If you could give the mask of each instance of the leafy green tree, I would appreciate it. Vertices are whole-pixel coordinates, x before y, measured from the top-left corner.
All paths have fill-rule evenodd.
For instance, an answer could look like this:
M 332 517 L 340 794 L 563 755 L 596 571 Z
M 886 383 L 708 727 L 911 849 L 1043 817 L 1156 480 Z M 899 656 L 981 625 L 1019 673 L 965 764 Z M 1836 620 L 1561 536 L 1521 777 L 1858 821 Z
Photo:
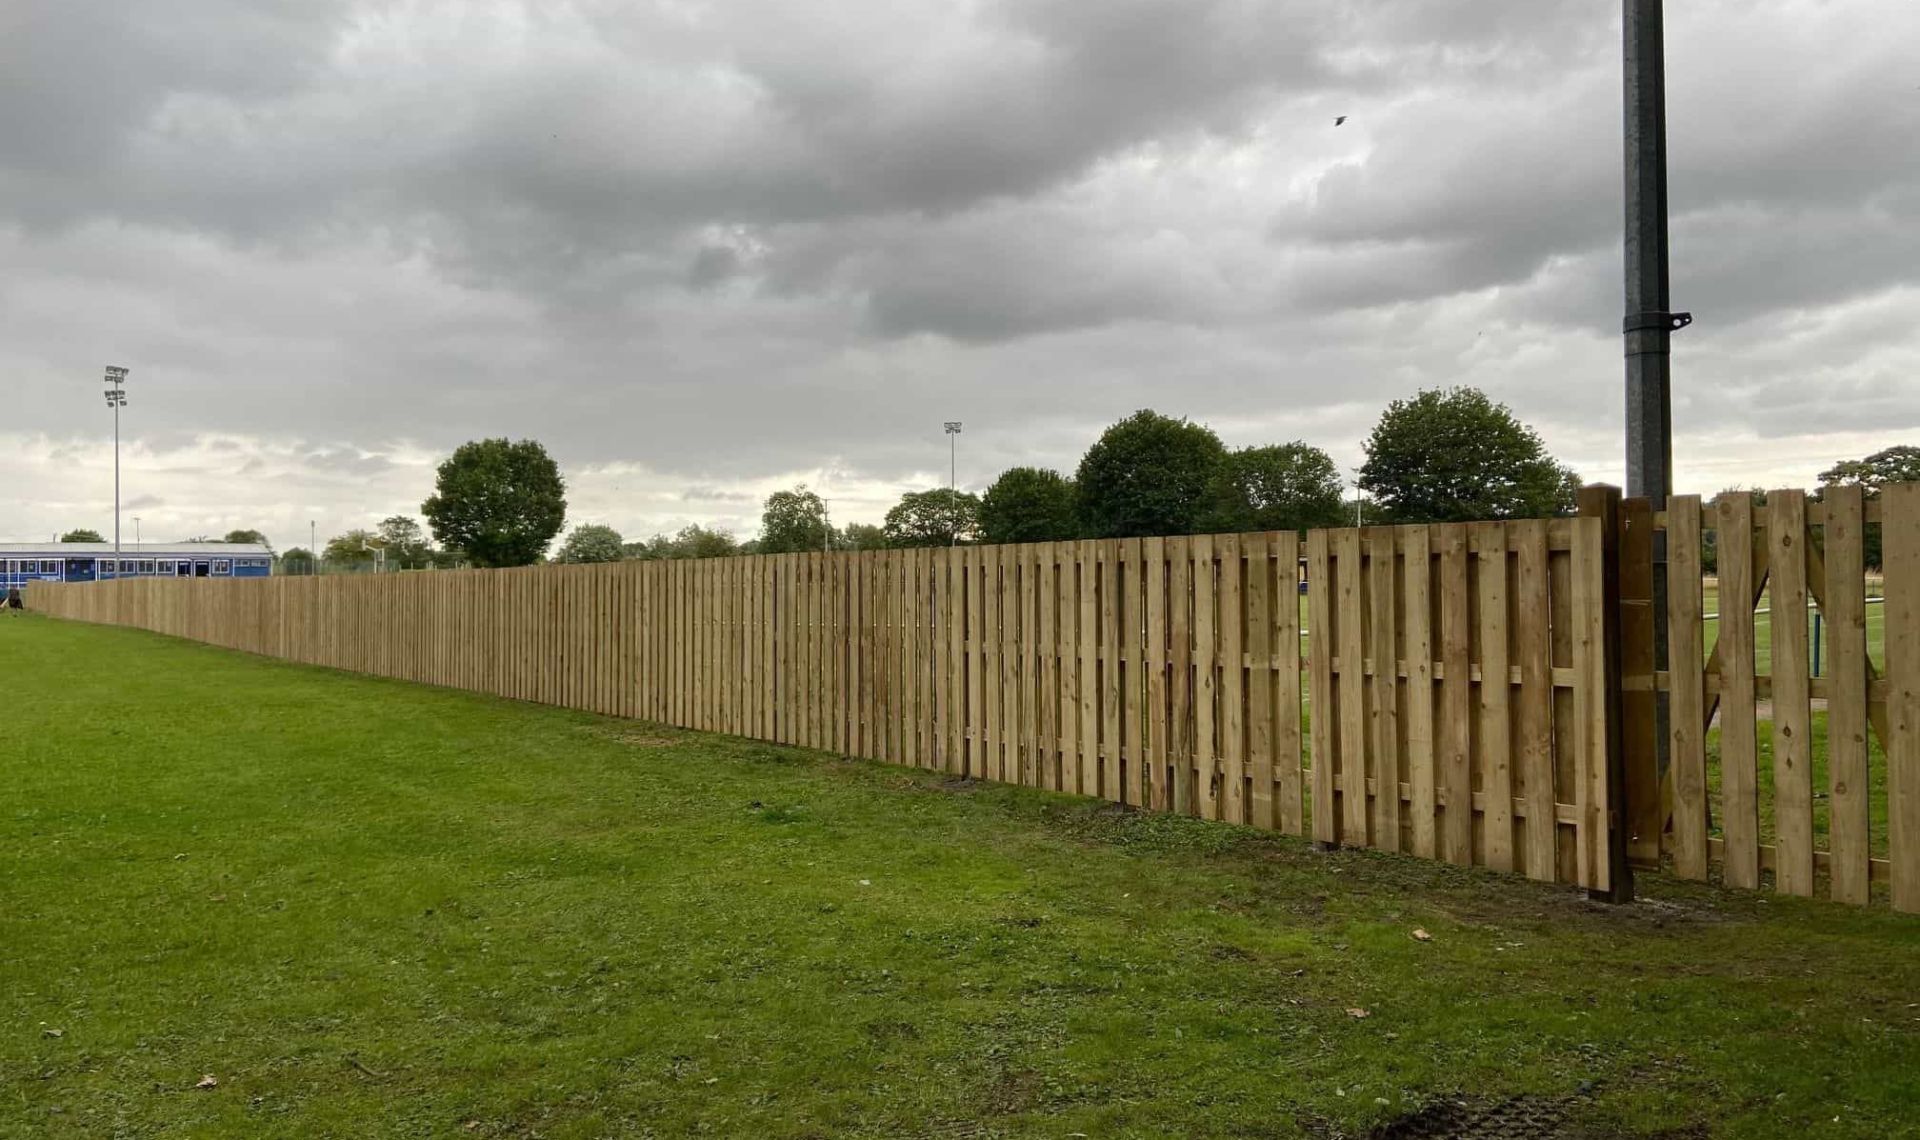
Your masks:
M 1003 472 L 982 496 L 978 513 L 981 541 L 992 544 L 1062 541 L 1079 537 L 1075 484 L 1058 472 L 1032 467 L 1016 467 Z
M 440 544 L 460 549 L 475 566 L 486 567 L 530 565 L 540 559 L 565 522 L 565 483 L 555 463 L 538 441 L 511 442 L 502 438 L 465 443 L 439 467 L 435 494 L 422 504 L 422 510 Z
M 979 497 L 970 493 L 939 489 L 906 493 L 885 517 L 883 529 L 887 543 L 894 548 L 905 548 L 954 545 L 955 541 L 970 542 L 977 538 Z
M 59 541 L 63 543 L 97 543 L 106 541 L 102 535 L 97 531 L 85 528 L 77 528 L 66 532 L 61 535 Z
M 387 561 L 402 567 L 420 567 L 434 564 L 435 553 L 419 523 L 409 516 L 395 515 L 382 519 L 377 528 L 381 546 L 387 551 Z
M 220 541 L 224 543 L 241 544 L 254 544 L 265 546 L 271 554 L 273 548 L 264 533 L 256 529 L 235 529 L 229 531 Z
M 742 553 L 741 546 L 730 532 L 720 529 L 709 529 L 693 524 L 685 527 L 675 535 L 656 534 L 646 542 L 623 544 L 623 557 L 638 560 L 665 560 L 727 557 Z
M 1359 480 L 1390 522 L 1447 522 L 1536 517 L 1572 512 L 1580 478 L 1549 455 L 1538 435 L 1504 407 L 1472 387 L 1422 391 L 1412 399 L 1390 403 L 1366 444 L 1367 459 Z
M 310 575 L 315 571 L 313 552 L 301 547 L 294 547 L 287 550 L 279 555 L 278 573 L 285 575 Z
M 1144 409 L 1110 427 L 1083 457 L 1077 473 L 1077 504 L 1084 532 L 1092 537 L 1128 537 L 1195 533 L 1201 526 L 1227 449 L 1209 427 Z
M 676 557 L 698 559 L 730 557 L 738 553 L 738 542 L 730 532 L 720 529 L 710 529 L 694 524 L 684 528 L 672 539 Z
M 610 526 L 598 524 L 583 524 L 572 529 L 556 556 L 556 562 L 572 564 L 619 562 L 624 556 L 622 536 Z
M 1819 479 L 1822 486 L 1845 485 L 1865 486 L 1868 499 L 1877 498 L 1881 488 L 1889 483 L 1920 481 L 1920 446 L 1901 445 L 1884 449 L 1857 460 L 1843 461 L 1820 473 Z
M 884 528 L 872 524 L 858 523 L 850 523 L 839 529 L 834 540 L 834 549 L 849 551 L 867 551 L 884 549 L 889 546 Z
M 350 569 L 362 569 L 374 564 L 383 548 L 379 534 L 363 528 L 356 528 L 329 539 L 321 556 L 330 567 Z
M 1877 499 L 1882 488 L 1888 484 L 1920 481 L 1920 447 L 1900 445 L 1881 450 L 1858 460 L 1843 461 L 1820 473 L 1821 488 L 1814 495 L 1821 498 L 1827 487 L 1845 485 L 1863 486 L 1867 500 Z M 1876 570 L 1882 567 L 1882 524 L 1869 522 L 1864 528 L 1865 565 Z
M 1352 520 L 1352 511 L 1343 504 L 1343 485 L 1332 458 L 1320 449 L 1298 441 L 1287 444 L 1239 449 L 1226 456 L 1216 482 L 1213 528 L 1224 531 L 1296 531 L 1341 525 Z
M 763 511 L 761 535 L 759 539 L 761 551 L 768 554 L 820 550 L 825 548 L 828 535 L 827 509 L 823 500 L 803 484 L 791 490 L 775 492 L 767 498 Z

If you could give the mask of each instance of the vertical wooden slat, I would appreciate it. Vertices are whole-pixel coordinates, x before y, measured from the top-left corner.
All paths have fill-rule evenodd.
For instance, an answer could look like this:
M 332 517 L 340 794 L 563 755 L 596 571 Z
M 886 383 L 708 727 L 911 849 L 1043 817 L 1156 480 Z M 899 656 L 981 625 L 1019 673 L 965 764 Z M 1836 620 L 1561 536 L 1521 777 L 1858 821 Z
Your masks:
M 1245 713 L 1246 758 L 1249 775 L 1248 822 L 1257 828 L 1272 829 L 1276 826 L 1274 795 L 1274 695 L 1277 665 L 1273 637 L 1275 624 L 1272 606 L 1274 591 L 1274 551 L 1279 535 L 1260 534 L 1244 537 L 1245 577 L 1243 589 L 1247 659 Z
M 1275 554 L 1272 634 L 1276 668 L 1273 702 L 1274 706 L 1275 826 L 1289 835 L 1303 835 L 1301 635 L 1299 577 L 1300 542 L 1296 532 L 1283 532 L 1274 537 Z
M 1215 546 L 1219 561 L 1219 606 L 1217 626 L 1221 665 L 1218 699 L 1218 723 L 1221 818 L 1234 823 L 1247 823 L 1245 719 L 1245 623 L 1244 546 L 1240 535 L 1228 534 L 1216 537 Z
M 1171 810 L 1171 789 L 1168 772 L 1167 605 L 1167 539 L 1155 537 L 1146 539 L 1143 547 L 1145 604 L 1144 609 L 1146 623 L 1143 667 L 1146 682 L 1144 742 L 1144 762 L 1147 778 L 1147 804 L 1155 811 Z
M 1197 814 L 1204 819 L 1219 819 L 1220 792 L 1216 720 L 1218 660 L 1217 629 L 1217 580 L 1213 537 L 1197 536 L 1190 540 L 1192 572 L 1194 681 L 1192 690 L 1194 794 Z
M 1434 708 L 1434 647 L 1432 623 L 1430 532 L 1427 526 L 1399 527 L 1403 571 L 1402 646 L 1407 668 L 1406 699 L 1401 713 L 1406 726 L 1405 751 L 1410 797 L 1406 809 L 1411 853 L 1427 859 L 1436 857 L 1436 774 L 1439 755 L 1435 747 Z M 1544 549 L 1544 526 L 1540 534 Z
M 1827 487 L 1825 494 L 1824 556 L 1825 586 L 1821 606 L 1829 634 L 1830 653 L 1827 659 L 1829 800 L 1831 896 L 1838 901 L 1864 906 L 1870 899 L 1870 816 L 1868 677 L 1864 567 L 1864 491 L 1856 485 Z M 1681 802 L 1676 794 L 1676 836 L 1680 827 Z M 1682 723 L 1676 688 L 1674 724 Z M 1678 532 L 1670 528 L 1670 541 L 1678 541 Z M 1704 878 L 1704 851 L 1699 876 Z
M 1099 699 L 1101 728 L 1100 743 L 1101 796 L 1113 802 L 1121 802 L 1123 789 L 1120 767 L 1120 735 L 1121 713 L 1120 670 L 1121 647 L 1119 637 L 1121 618 L 1118 591 L 1119 541 L 1110 539 L 1098 542 L 1096 549 L 1099 566 L 1099 629 L 1098 646 L 1100 665 Z
M 1310 663 L 1309 724 L 1312 801 L 1311 823 L 1314 840 L 1327 846 L 1338 842 L 1339 834 L 1334 776 L 1337 764 L 1334 745 L 1336 734 L 1335 718 L 1337 708 L 1333 667 L 1332 592 L 1333 588 L 1330 531 L 1312 530 L 1307 535 L 1309 610 L 1307 637 Z
M 1438 833 L 1440 858 L 1459 865 L 1472 864 L 1471 756 L 1470 607 L 1468 555 L 1465 528 L 1453 526 L 1440 528 L 1440 553 L 1437 589 L 1439 603 L 1442 677 L 1440 687 L 1437 789 L 1445 794 Z
M 1338 736 L 1341 843 L 1351 846 L 1366 846 L 1370 843 L 1366 778 L 1367 729 L 1366 676 L 1365 566 L 1361 530 L 1351 527 L 1333 533 L 1337 580 L 1337 624 L 1339 667 L 1339 715 Z
M 1025 747 L 1026 662 L 1022 650 L 1024 618 L 1021 547 L 1001 546 L 1001 587 L 1002 759 L 1005 781 L 1022 786 L 1028 782 L 1029 761 Z
M 1556 788 L 1553 743 L 1554 712 L 1548 524 L 1543 520 L 1526 520 L 1511 524 L 1511 546 L 1515 555 L 1513 580 L 1515 661 L 1520 673 L 1512 752 L 1517 763 L 1518 792 L 1526 807 L 1518 859 L 1528 877 L 1543 881 L 1556 880 Z
M 1606 556 L 1608 519 L 1584 517 L 1575 520 L 1572 559 L 1573 644 L 1576 684 L 1574 705 L 1578 824 L 1578 883 L 1595 891 L 1610 890 L 1616 858 L 1609 821 L 1612 810 L 1610 765 L 1614 762 L 1612 735 L 1617 715 L 1608 692 L 1614 681 L 1608 675 L 1610 659 Z
M 1118 574 L 1120 629 L 1117 657 L 1119 685 L 1119 730 L 1116 745 L 1114 769 L 1119 776 L 1120 800 L 1133 806 L 1143 805 L 1146 769 L 1143 730 L 1145 631 L 1142 543 L 1137 537 L 1120 541 Z
M 1726 492 L 1715 500 L 1717 567 L 1720 582 L 1718 632 L 1715 654 L 1720 663 L 1720 713 L 1724 854 L 1724 880 L 1728 886 L 1750 888 L 1759 886 L 1759 808 L 1755 711 L 1755 637 L 1753 608 L 1752 507 L 1750 494 Z
M 1001 782 L 1006 779 L 1003 759 L 1004 729 L 1002 721 L 1003 675 L 1002 648 L 1002 547 L 990 546 L 982 550 L 982 666 L 985 691 L 984 730 L 984 768 L 987 778 Z
M 1672 848 L 1674 872 L 1683 879 L 1706 880 L 1709 866 L 1703 634 L 1702 511 L 1698 495 L 1670 497 L 1667 505 L 1669 693 L 1669 784 L 1672 789 Z M 1864 665 L 1864 639 L 1861 643 L 1862 669 Z M 1861 707 L 1864 716 L 1864 684 Z
M 1058 660 L 1058 700 L 1056 716 L 1060 756 L 1060 791 L 1081 793 L 1079 729 L 1080 713 L 1079 695 L 1078 630 L 1079 602 L 1076 543 L 1063 540 L 1053 546 L 1057 587 L 1055 649 Z
M 1889 854 L 1892 906 L 1899 911 L 1920 912 L 1920 483 L 1890 484 L 1883 489 L 1883 559 L 1885 575 L 1885 638 L 1888 688 L 1887 719 L 1890 740 L 1886 740 Z
M 1628 844 L 1628 857 L 1636 867 L 1658 867 L 1661 831 L 1664 820 L 1658 770 L 1657 694 L 1653 682 L 1656 664 L 1656 626 L 1653 609 L 1654 583 L 1652 508 L 1647 498 L 1625 498 L 1620 505 L 1619 566 L 1621 661 L 1621 746 L 1626 794 L 1624 828 Z
M 966 775 L 966 726 L 968 722 L 968 696 L 966 658 L 966 552 L 958 547 L 947 548 L 947 677 L 952 692 L 952 712 L 947 725 L 947 772 L 953 775 Z
M 1079 793 L 1097 797 L 1100 793 L 1099 743 L 1100 739 L 1098 647 L 1100 633 L 1097 544 L 1094 540 L 1081 540 L 1077 552 L 1078 602 L 1079 619 L 1076 637 L 1079 665 L 1079 718 L 1078 741 L 1080 750 Z
M 1774 803 L 1776 842 L 1775 866 L 1777 887 L 1789 895 L 1812 896 L 1814 884 L 1812 774 L 1805 493 L 1796 489 L 1771 492 L 1768 502 L 1771 580 Z
M 1498 871 L 1513 871 L 1511 698 L 1509 640 L 1507 536 L 1504 522 L 1475 523 L 1471 534 L 1478 556 L 1477 595 L 1481 650 L 1479 698 L 1480 726 L 1478 764 L 1485 808 L 1483 817 L 1485 864 Z
M 1169 719 L 1167 740 L 1170 811 L 1189 816 L 1197 811 L 1195 803 L 1192 690 L 1193 686 L 1192 622 L 1193 613 L 1191 540 L 1185 537 L 1171 537 L 1166 542 L 1168 565 Z
M 1368 568 L 1366 621 L 1368 626 L 1365 644 L 1373 665 L 1368 682 L 1368 762 L 1365 767 L 1375 781 L 1376 791 L 1371 805 L 1370 822 L 1373 846 L 1386 851 L 1401 851 L 1399 660 L 1396 608 L 1399 593 L 1396 577 L 1397 535 L 1392 528 L 1367 528 L 1363 533 Z
M 962 552 L 966 570 L 966 630 L 968 645 L 968 773 L 976 779 L 986 777 L 986 703 L 983 571 L 984 548 L 968 548 Z

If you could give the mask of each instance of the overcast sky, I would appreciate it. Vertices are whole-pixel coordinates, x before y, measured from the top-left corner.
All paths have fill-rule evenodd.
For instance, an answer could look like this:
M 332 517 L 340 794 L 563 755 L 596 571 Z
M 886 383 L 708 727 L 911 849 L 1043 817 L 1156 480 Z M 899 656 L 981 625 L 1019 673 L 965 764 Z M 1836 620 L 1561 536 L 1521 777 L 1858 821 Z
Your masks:
M 1621 470 L 1619 4 L 1591 0 L 419 0 L 6 0 L 0 22 L 0 537 L 112 525 L 111 418 L 98 392 L 103 364 L 132 368 L 123 427 L 124 508 L 152 539 L 257 525 L 282 547 L 419 508 L 438 460 L 467 438 L 502 435 L 545 442 L 570 480 L 570 522 L 608 522 L 634 538 L 697 521 L 751 534 L 765 493 L 804 480 L 831 498 L 836 519 L 877 520 L 898 493 L 946 481 L 945 420 L 961 419 L 959 480 L 975 490 L 1015 463 L 1070 467 L 1103 426 L 1141 406 L 1206 421 L 1234 446 L 1305 438 L 1350 467 L 1384 403 L 1430 385 L 1475 384 L 1510 404 L 1586 477 L 1618 481 Z M 1920 438 L 1920 11 L 1914 0 L 1684 0 L 1669 11 L 1674 300 L 1700 323 L 1675 339 L 1678 489 L 1807 484 L 1832 460 Z

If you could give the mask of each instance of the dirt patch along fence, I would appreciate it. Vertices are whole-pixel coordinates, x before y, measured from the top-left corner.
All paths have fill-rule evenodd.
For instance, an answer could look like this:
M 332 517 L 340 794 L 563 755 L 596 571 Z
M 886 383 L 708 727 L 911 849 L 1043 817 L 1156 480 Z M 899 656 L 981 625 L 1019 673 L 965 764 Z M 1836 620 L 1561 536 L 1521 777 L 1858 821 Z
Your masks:
M 1920 485 L 1897 485 L 1870 502 L 1860 491 L 1830 487 L 1817 503 L 1798 492 L 1672 499 L 1664 512 L 1601 487 L 1582 492 L 1582 518 L 1255 534 L 248 581 L 166 579 L 35 586 L 28 604 L 58 617 L 132 626 L 295 661 L 780 742 L 1459 863 L 1512 871 L 1627 898 L 1635 866 L 1859 904 L 1882 898 L 1920 913 Z M 1824 671 L 1814 675 L 1803 621 L 1755 622 L 1764 599 L 1779 614 L 1816 608 L 1829 632 Z M 1876 526 L 1884 539 L 1884 605 L 1866 609 L 1865 535 Z M 1663 540 L 1670 559 L 1665 663 L 1654 618 L 1655 552 Z M 1707 619 L 1700 573 L 1708 531 L 1718 540 L 1717 620 Z

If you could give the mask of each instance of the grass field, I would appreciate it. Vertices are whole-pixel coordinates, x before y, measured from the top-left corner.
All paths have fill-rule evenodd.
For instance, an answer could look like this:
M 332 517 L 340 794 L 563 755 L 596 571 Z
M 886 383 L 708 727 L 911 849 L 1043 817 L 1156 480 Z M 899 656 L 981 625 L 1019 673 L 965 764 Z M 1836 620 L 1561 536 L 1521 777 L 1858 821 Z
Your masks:
M 1569 891 L 1388 856 L 1317 853 L 1300 841 L 776 747 L 280 664 L 148 635 L 27 618 L 0 620 L 7 705 L 0 742 L 0 1136 L 1132 1136 L 1339 1137 L 1461 1098 L 1531 1097 L 1586 1136 L 1913 1136 L 1920 1087 L 1920 919 L 1645 880 L 1639 905 L 1607 909 Z

